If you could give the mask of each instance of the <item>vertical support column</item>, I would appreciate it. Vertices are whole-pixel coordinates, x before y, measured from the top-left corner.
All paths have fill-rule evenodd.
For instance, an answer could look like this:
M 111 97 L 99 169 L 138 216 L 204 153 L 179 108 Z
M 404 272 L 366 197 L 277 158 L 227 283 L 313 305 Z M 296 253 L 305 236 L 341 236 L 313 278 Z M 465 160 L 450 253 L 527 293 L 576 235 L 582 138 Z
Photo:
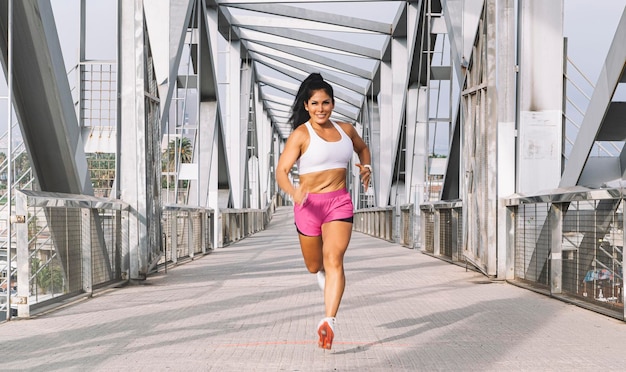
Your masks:
M 177 229 L 178 223 L 178 210 L 173 210 L 169 213 L 171 213 L 171 217 L 169 218 L 170 226 L 170 244 L 169 244 L 171 259 L 173 264 L 176 264 L 178 260 L 178 238 L 177 240 L 178 233 Z
M 223 245 L 222 223 L 223 225 L 222 213 L 220 212 L 218 182 L 218 175 L 219 169 L 217 151 L 218 151 L 217 138 L 214 138 L 213 147 L 213 155 L 211 158 L 210 171 L 208 175 L 209 177 L 209 191 L 208 204 L 213 210 L 213 247 L 216 248 L 224 246 Z
M 199 229 L 200 229 L 199 233 L 200 235 L 201 251 L 203 255 L 207 253 L 207 238 L 206 240 L 207 232 L 207 224 L 205 224 L 205 222 L 207 218 L 207 212 L 205 211 L 201 211 L 199 217 Z
M 434 209 L 433 212 L 434 217 L 433 226 L 433 243 L 434 241 L 433 253 L 436 257 L 437 256 L 441 255 L 441 244 L 440 233 L 441 229 L 440 222 L 441 218 L 440 217 L 440 210 L 438 209 Z
M 254 86 L 253 70 L 251 61 L 247 59 L 241 61 L 240 84 L 240 96 L 239 100 L 240 104 L 240 127 L 242 130 L 241 141 L 243 173 L 242 182 L 244 192 L 242 196 L 243 197 L 242 204 L 243 208 L 251 208 L 255 209 L 259 208 L 258 193 L 258 160 L 256 124 L 256 116 L 250 115 L 255 109 L 255 103 L 251 98 Z
M 557 204 L 552 204 L 549 212 L 548 221 L 550 228 L 551 245 L 550 264 L 550 289 L 552 294 L 558 294 L 562 293 L 562 251 L 563 221 L 562 204 Z
M 13 56 L 13 31 L 14 27 L 13 16 L 13 0 L 9 0 L 7 6 L 7 58 L 6 67 L 7 73 L 6 77 L 7 83 L 7 121 L 8 125 L 7 132 L 7 151 L 8 155 L 7 170 L 7 186 L 6 199 L 12 201 L 13 177 L 12 165 L 13 141 L 12 128 L 13 102 L 13 65 L 14 61 Z M 12 226 L 11 221 L 12 213 L 12 206 L 10 202 L 6 206 L 8 221 L 6 232 L 6 239 L 7 243 L 6 254 L 6 268 L 8 274 L 11 270 L 11 246 Z M 6 313 L 5 319 L 10 320 L 12 315 L 11 312 L 11 292 L 10 288 L 11 276 L 6 274 L 7 281 L 6 304 Z
M 119 14 L 119 50 L 118 67 L 121 92 L 119 105 L 121 116 L 121 121 L 118 144 L 119 151 L 120 173 L 120 185 L 121 199 L 125 200 L 130 206 L 128 229 L 128 238 L 130 261 L 130 279 L 143 279 L 147 268 L 148 249 L 147 192 L 146 161 L 147 146 L 145 116 L 144 86 L 145 82 L 144 59 L 144 45 L 143 0 L 124 1 L 119 0 L 118 4 Z
M 515 255 L 516 243 L 515 239 L 516 233 L 516 218 L 517 206 L 506 206 L 501 208 L 505 210 L 505 218 L 504 231 L 499 231 L 499 235 L 505 239 L 505 270 L 502 274 L 502 279 L 510 280 L 514 279 L 515 271 Z
M 259 182 L 258 189 L 259 208 L 264 209 L 268 204 L 269 198 L 271 197 L 270 174 L 271 166 L 270 161 L 272 152 L 271 147 L 273 138 L 271 123 L 266 114 L 263 110 L 263 106 L 259 96 L 260 92 L 257 83 L 254 87 L 255 105 L 256 135 L 258 147 L 257 151 L 258 155 L 258 178 Z
M 419 205 L 424 201 L 423 194 L 416 193 L 416 189 L 423 188 L 426 178 L 426 169 L 425 165 L 428 160 L 428 144 L 427 140 L 428 132 L 427 119 L 428 121 L 427 104 L 426 99 L 428 94 L 427 87 L 419 87 L 416 82 L 408 88 L 406 131 L 406 157 L 405 161 L 406 177 L 405 191 L 406 197 L 405 203 L 415 203 Z
M 284 143 L 278 133 L 274 131 L 273 138 L 273 148 L 272 153 L 273 155 L 272 160 L 273 174 L 274 176 L 272 180 L 272 185 L 273 183 L 272 189 L 277 193 L 281 193 L 277 183 L 275 175 L 279 156 L 282 152 L 282 150 Z M 287 205 L 285 200 L 281 197 L 281 205 Z
M 488 0 L 486 4 L 485 21 L 486 25 L 485 29 L 486 37 L 484 41 L 486 52 L 486 67 L 483 78 L 487 85 L 482 98 L 486 99 L 487 104 L 481 108 L 480 114 L 485 116 L 481 135 L 483 139 L 482 144 L 487 147 L 487 152 L 483 153 L 486 167 L 481 170 L 481 187 L 485 189 L 486 193 L 476 193 L 478 198 L 484 199 L 478 202 L 483 204 L 487 207 L 482 210 L 483 216 L 478 217 L 483 219 L 483 233 L 479 233 L 481 239 L 476 243 L 485 245 L 483 252 L 487 255 L 483 261 L 486 265 L 486 274 L 496 277 L 498 264 L 497 245 L 493 242 L 497 242 L 498 212 L 498 191 L 497 184 L 499 179 L 498 168 L 499 163 L 497 158 L 499 129 L 498 124 L 498 114 L 497 109 L 499 101 L 497 84 L 498 58 L 496 0 Z M 477 251 L 483 250 L 479 247 Z
M 30 318 L 30 307 L 29 303 L 30 291 L 30 279 L 31 275 L 30 270 L 31 269 L 28 242 L 28 223 L 16 223 L 14 226 L 16 237 L 17 284 L 17 298 L 23 300 L 11 299 L 17 302 L 18 318 Z M 28 216 L 27 198 L 21 191 L 16 191 L 15 198 L 15 208 L 16 216 Z M 7 255 L 7 267 L 10 267 L 10 255 Z M 7 311 L 10 311 L 10 303 L 7 303 Z
M 200 103 L 200 124 L 204 129 L 199 133 L 198 150 L 201 158 L 203 159 L 201 177 L 199 180 L 201 194 L 200 195 L 200 205 L 206 207 L 213 209 L 214 213 L 213 224 L 213 240 L 212 244 L 214 248 L 222 246 L 221 241 L 217 232 L 221 230 L 221 220 L 219 210 L 219 196 L 218 183 L 219 177 L 218 173 L 219 169 L 219 147 L 218 143 L 219 139 L 218 105 L 216 101 L 208 101 Z
M 239 40 L 229 40 L 227 46 L 228 50 L 225 66 L 218 65 L 218 68 L 223 67 L 227 68 L 226 75 L 227 80 L 226 89 L 226 122 L 223 123 L 225 147 L 227 156 L 228 172 L 230 179 L 230 192 L 232 196 L 233 203 L 233 207 L 237 209 L 244 207 L 244 202 L 245 174 L 245 168 L 247 164 L 246 158 L 247 120 L 241 120 L 242 94 L 241 82 L 242 66 Z
M 420 218 L 419 222 L 420 228 L 421 233 L 419 239 L 420 249 L 421 247 L 423 251 L 427 247 L 426 242 L 426 231 L 427 233 L 426 219 L 424 218 Z M 415 207 L 420 209 L 420 216 L 424 217 L 424 210 L 423 212 L 420 206 Z
M 622 218 L 622 242 L 626 242 L 626 219 Z M 622 199 L 616 211 L 616 213 L 621 213 L 623 217 L 624 216 L 624 212 L 626 212 L 624 205 L 625 203 L 623 199 Z M 624 265 L 626 262 L 626 256 L 625 258 L 623 253 L 622 256 L 622 260 L 621 264 L 622 270 L 622 274 L 624 271 Z M 626 303 L 626 302 L 624 302 L 626 299 L 626 294 L 624 290 L 622 284 L 622 304 Z M 623 309 L 623 320 L 626 321 L 626 306 L 624 306 Z
M 80 208 L 81 218 L 81 250 L 82 272 L 82 290 L 91 296 L 93 292 L 93 281 L 92 248 L 92 214 L 90 209 L 84 208 Z
M 405 116 L 405 109 L 407 89 L 408 64 L 407 41 L 406 37 L 393 37 L 391 41 L 391 61 L 381 61 L 380 71 L 379 118 L 372 117 L 373 129 L 373 140 L 378 140 L 378 157 L 374 157 L 374 169 L 376 169 L 375 190 L 377 194 L 377 202 L 380 207 L 387 205 L 391 195 L 395 160 L 399 145 L 400 129 Z M 382 123 L 384 123 L 384 130 L 382 130 Z M 398 203 L 392 200 L 393 205 Z
M 384 163 L 383 158 L 385 154 L 382 152 L 381 125 L 379 100 L 371 96 L 366 97 L 367 104 L 365 105 L 368 109 L 367 113 L 369 122 L 370 136 L 369 147 L 372 154 L 372 165 L 374 169 L 372 184 L 374 196 L 374 206 L 380 206 L 379 200 L 383 192 L 380 191 L 381 179 L 383 174 L 380 170 L 380 168 Z M 368 125 L 367 121 L 363 121 L 363 126 Z M 385 201 L 382 205 L 387 205 L 386 199 Z
M 191 259 L 193 259 L 195 254 L 195 240 L 196 236 L 194 233 L 194 218 L 193 214 L 196 213 L 191 211 L 186 211 L 187 231 L 187 238 L 188 236 L 187 242 L 188 250 L 189 248 L 188 254 Z
M 563 1 L 544 1 L 520 0 L 519 69 L 519 122 L 517 192 L 529 193 L 558 187 L 561 176 L 563 86 Z
M 414 209 L 415 227 L 423 226 L 420 222 L 421 218 L 421 210 L 419 207 L 424 201 L 424 186 L 426 182 L 427 176 L 426 172 L 428 159 L 428 117 L 427 102 L 428 88 L 414 84 L 408 89 L 407 99 L 406 140 L 406 163 L 405 167 L 406 171 L 405 190 L 407 203 L 412 203 L 416 206 Z M 421 242 L 420 235 L 425 230 L 415 228 L 414 237 L 414 242 Z M 419 243 L 414 245 L 419 246 Z
M 256 130 L 255 137 L 257 145 L 258 162 L 258 166 L 256 175 L 258 180 L 258 184 L 254 191 L 258 194 L 258 208 L 264 209 L 267 206 L 270 195 L 270 186 L 268 181 L 270 176 L 270 160 L 271 152 L 272 130 L 271 123 L 263 109 L 263 103 L 261 102 L 258 84 L 254 84 L 253 88 L 254 92 L 254 117 Z
M 451 259 L 455 262 L 462 261 L 463 256 L 461 250 L 462 252 L 462 247 L 460 247 L 458 243 L 459 241 L 458 231 L 459 223 L 461 216 L 457 208 L 451 208 L 451 243 L 452 247 L 451 254 Z
M 121 210 L 119 214 L 116 215 L 116 241 L 115 246 L 117 254 L 116 256 L 117 268 L 116 277 L 119 277 L 123 280 L 128 281 L 130 272 L 130 255 L 129 251 L 130 247 L 128 234 L 129 230 L 128 225 L 130 220 L 129 217 L 130 212 L 129 208 Z
M 496 37 L 496 69 L 499 73 L 495 77 L 497 89 L 497 146 L 497 190 L 498 200 L 515 193 L 515 142 L 516 138 L 515 127 L 516 100 L 515 89 L 516 76 L 515 65 L 515 28 L 516 22 L 515 15 L 514 0 L 496 1 L 497 32 Z M 509 232 L 507 224 L 510 212 L 506 206 L 499 203 L 497 213 L 497 227 L 507 226 L 503 232 L 498 228 L 496 254 L 498 258 L 497 263 L 496 278 L 509 279 L 509 274 L 508 251 L 508 237 Z
M 200 103 L 200 114 L 199 118 L 200 126 L 205 129 L 200 133 L 201 158 L 209 159 L 203 162 L 203 169 L 200 186 L 200 190 L 207 190 L 207 195 L 201 197 L 201 205 L 206 206 L 212 209 L 211 227 L 212 231 L 212 245 L 213 249 L 223 246 L 222 227 L 222 216 L 220 212 L 218 183 L 219 177 L 219 164 L 220 132 L 223 136 L 224 121 L 227 108 L 223 103 L 218 102 L 217 97 L 212 97 Z M 201 28 L 202 35 L 201 40 L 205 39 L 205 33 L 209 49 L 209 56 L 204 57 L 204 61 L 210 61 L 212 67 L 210 71 L 202 69 L 201 74 L 212 74 L 213 78 L 208 81 L 217 81 L 216 65 L 219 58 L 218 44 L 221 37 L 218 28 L 218 8 L 213 6 L 207 6 L 206 2 L 202 1 L 202 7 L 206 23 L 206 31 Z M 215 82 L 215 93 L 219 95 L 219 90 Z

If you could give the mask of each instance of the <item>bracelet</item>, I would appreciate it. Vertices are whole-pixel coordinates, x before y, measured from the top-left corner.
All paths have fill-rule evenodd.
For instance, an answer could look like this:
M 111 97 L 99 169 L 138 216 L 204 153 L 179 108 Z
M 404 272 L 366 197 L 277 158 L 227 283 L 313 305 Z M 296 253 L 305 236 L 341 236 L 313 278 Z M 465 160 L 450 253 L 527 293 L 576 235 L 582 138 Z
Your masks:
M 372 172 L 372 168 L 370 164 L 366 164 L 364 165 L 363 166 L 363 167 L 368 169 L 370 172 L 371 174 Z

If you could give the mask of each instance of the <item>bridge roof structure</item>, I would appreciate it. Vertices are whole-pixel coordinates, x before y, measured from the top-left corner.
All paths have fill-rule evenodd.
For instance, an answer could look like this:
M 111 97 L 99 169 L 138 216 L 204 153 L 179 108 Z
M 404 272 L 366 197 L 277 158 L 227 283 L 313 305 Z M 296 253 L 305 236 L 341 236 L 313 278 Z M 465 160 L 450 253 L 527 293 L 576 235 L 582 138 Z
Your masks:
M 336 100 L 335 115 L 337 119 L 352 122 L 358 121 L 365 97 L 379 94 L 379 88 L 375 78 L 379 74 L 380 60 L 389 59 L 391 37 L 400 33 L 406 34 L 406 28 L 398 27 L 406 10 L 405 1 L 235 1 L 215 1 L 219 6 L 221 18 L 227 22 L 219 28 L 226 40 L 240 39 L 247 58 L 252 59 L 257 82 L 260 86 L 260 95 L 268 112 L 284 139 L 292 131 L 288 120 L 291 106 L 300 83 L 309 73 L 320 72 L 334 87 Z

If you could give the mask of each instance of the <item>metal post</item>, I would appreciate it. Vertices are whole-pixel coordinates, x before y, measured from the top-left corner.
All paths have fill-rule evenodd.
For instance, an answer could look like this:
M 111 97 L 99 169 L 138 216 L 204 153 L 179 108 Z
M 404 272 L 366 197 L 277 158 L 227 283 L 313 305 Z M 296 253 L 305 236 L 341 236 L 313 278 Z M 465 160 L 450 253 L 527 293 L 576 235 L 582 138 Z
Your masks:
M 7 157 L 8 161 L 7 172 L 7 215 L 7 237 L 6 274 L 7 287 L 6 296 L 6 319 L 11 320 L 11 251 L 12 241 L 11 237 L 12 233 L 12 192 L 13 184 L 12 165 L 13 161 L 12 136 L 12 115 L 13 63 L 13 53 L 12 49 L 13 39 L 12 31 L 13 27 L 13 0 L 9 0 L 8 7 L 8 31 L 7 40 L 8 58 L 7 81 L 8 90 L 7 103 L 8 108 L 7 121 L 8 132 L 7 141 Z
M 550 287 L 551 293 L 556 294 L 562 293 L 562 220 L 563 222 L 562 213 L 562 204 L 552 204 L 550 209 L 548 218 L 550 229 L 551 242 L 550 265 L 551 270 L 550 273 Z
M 195 258 L 194 257 L 195 242 L 194 227 L 194 213 L 196 212 L 188 211 L 187 214 L 186 218 L 187 222 L 187 232 L 188 240 L 187 238 L 188 254 L 191 259 Z
M 515 259 L 515 254 L 516 244 L 515 240 L 516 232 L 516 221 L 517 211 L 518 207 L 512 206 L 506 206 L 506 218 L 505 229 L 504 233 L 506 241 L 505 252 L 505 271 L 503 279 L 510 280 L 514 279 Z
M 626 219 L 623 219 L 622 224 L 622 242 L 626 241 Z M 625 211 L 623 195 L 622 196 L 622 201 L 620 204 L 620 208 L 618 208 L 618 212 L 622 212 L 621 213 L 623 217 Z M 626 300 L 626 295 L 624 292 L 623 287 L 623 283 L 622 286 L 622 304 L 624 304 L 624 300 Z M 626 263 L 626 259 L 622 253 L 622 258 L 621 267 L 624 268 L 624 263 Z M 623 320 L 626 321 L 626 306 L 624 307 L 623 308 Z M 620 192 L 624 191 L 620 188 Z M 623 270 L 622 268 L 622 272 L 623 274 Z
M 30 281 L 31 271 L 30 258 L 28 244 L 28 225 L 26 222 L 26 217 L 28 214 L 27 197 L 22 193 L 17 191 L 15 195 L 15 201 L 16 221 L 18 216 L 23 216 L 23 222 L 15 225 L 16 246 L 17 266 L 17 296 L 14 300 L 17 304 L 18 318 L 30 318 L 29 298 L 30 294 Z M 10 307 L 10 303 L 6 302 L 8 306 L 7 311 Z
M 177 237 L 178 231 L 178 211 L 175 209 L 172 213 L 173 216 L 170 219 L 170 253 L 172 262 L 175 266 L 177 263 L 178 253 L 178 241 Z M 167 256 L 166 259 L 167 262 Z
M 86 293 L 90 295 L 93 293 L 93 280 L 92 247 L 92 243 L 91 239 L 92 235 L 92 213 L 91 209 L 85 208 L 81 208 L 81 238 L 82 242 L 81 246 L 82 254 L 82 290 Z
M 434 209 L 433 211 L 434 215 L 433 232 L 433 243 L 434 241 L 433 253 L 436 257 L 441 255 L 441 248 L 440 233 L 441 229 L 440 222 L 441 221 L 440 214 L 440 210 L 438 209 Z

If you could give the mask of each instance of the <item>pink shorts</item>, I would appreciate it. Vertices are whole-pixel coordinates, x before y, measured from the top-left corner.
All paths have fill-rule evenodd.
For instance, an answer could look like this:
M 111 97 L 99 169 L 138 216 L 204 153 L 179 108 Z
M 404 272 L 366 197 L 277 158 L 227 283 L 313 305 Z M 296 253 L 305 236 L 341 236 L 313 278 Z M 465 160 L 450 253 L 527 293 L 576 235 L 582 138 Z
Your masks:
M 297 229 L 300 234 L 308 236 L 320 236 L 322 232 L 321 227 L 323 224 L 331 221 L 342 220 L 352 223 L 353 215 L 353 204 L 350 195 L 346 189 L 325 193 L 310 193 L 302 205 L 294 205 L 294 218 Z

